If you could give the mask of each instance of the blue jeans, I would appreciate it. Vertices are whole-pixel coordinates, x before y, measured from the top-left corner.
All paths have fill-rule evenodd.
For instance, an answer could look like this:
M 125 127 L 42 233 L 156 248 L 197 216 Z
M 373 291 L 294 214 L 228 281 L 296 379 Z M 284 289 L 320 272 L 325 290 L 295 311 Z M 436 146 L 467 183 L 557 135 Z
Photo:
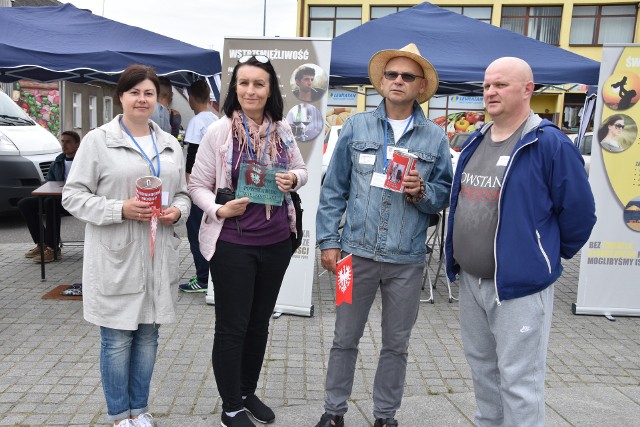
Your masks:
M 100 367 L 102 383 L 107 405 L 109 421 L 114 421 L 136 416 L 148 411 L 148 401 L 151 379 L 155 362 L 158 344 L 158 330 L 160 325 L 140 324 L 135 331 L 113 329 L 101 326 L 101 350 Z
M 209 269 L 209 263 L 200 252 L 199 239 L 199 231 L 204 211 L 192 202 L 190 214 L 186 223 L 187 235 L 190 245 L 190 249 L 193 257 L 196 270 L 196 275 L 199 283 L 205 285 L 208 283 Z

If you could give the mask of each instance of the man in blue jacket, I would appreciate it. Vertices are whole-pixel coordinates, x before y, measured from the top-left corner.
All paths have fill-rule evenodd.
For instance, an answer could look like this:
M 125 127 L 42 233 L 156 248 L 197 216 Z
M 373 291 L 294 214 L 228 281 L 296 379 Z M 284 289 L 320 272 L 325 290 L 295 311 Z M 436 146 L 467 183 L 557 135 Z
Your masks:
M 338 260 L 347 253 L 351 253 L 353 273 L 352 304 L 342 304 L 336 308 L 334 339 L 329 358 L 326 380 L 325 412 L 316 427 L 344 426 L 344 416 L 348 408 L 347 402 L 352 390 L 359 341 L 363 333 L 370 309 L 379 288 L 382 296 L 382 345 L 373 388 L 375 427 L 394 427 L 398 425 L 394 417 L 401 404 L 406 371 L 408 345 L 411 331 L 417 316 L 426 249 L 425 243 L 430 214 L 435 214 L 446 206 L 452 178 L 452 168 L 448 142 L 442 129 L 426 118 L 419 104 L 429 99 L 438 87 L 437 73 L 429 62 L 422 57 L 414 43 L 399 50 L 384 50 L 374 54 L 369 63 L 369 75 L 371 82 L 384 99 L 375 111 L 357 114 L 349 118 L 343 126 L 324 180 L 316 221 L 317 235 L 323 268 L 335 273 Z M 416 169 L 406 178 L 404 193 L 392 191 L 384 187 L 386 172 L 394 149 L 403 150 L 417 157 Z M 345 212 L 345 223 L 341 234 L 338 227 Z
M 45 225 L 44 244 L 44 261 L 48 263 L 54 260 L 54 250 L 58 251 L 56 259 L 61 259 L 61 252 L 59 246 L 60 238 L 61 216 L 66 212 L 61 204 L 61 197 L 45 197 L 43 201 L 43 208 L 46 220 Z M 81 141 L 79 134 L 73 131 L 66 131 L 62 133 L 61 140 L 62 153 L 56 157 L 50 166 L 45 181 L 65 181 Z M 25 220 L 33 241 L 37 245 L 25 253 L 25 257 L 32 258 L 36 263 L 40 263 L 40 249 L 38 244 L 40 234 L 40 222 L 38 204 L 38 197 L 32 196 L 21 199 L 17 206 Z M 57 231 L 55 236 L 53 232 L 54 227 Z
M 460 310 L 461 332 L 465 355 L 471 368 L 477 407 L 475 420 L 477 426 L 544 426 L 544 384 L 546 357 L 553 307 L 553 284 L 562 272 L 561 258 L 569 259 L 576 254 L 587 240 L 596 221 L 594 201 L 580 152 L 555 125 L 533 113 L 529 106 L 534 87 L 531 67 L 521 59 L 506 57 L 495 60 L 486 70 L 484 81 L 484 102 L 492 121 L 471 135 L 462 148 L 452 187 L 446 246 L 447 275 L 451 281 L 460 279 Z

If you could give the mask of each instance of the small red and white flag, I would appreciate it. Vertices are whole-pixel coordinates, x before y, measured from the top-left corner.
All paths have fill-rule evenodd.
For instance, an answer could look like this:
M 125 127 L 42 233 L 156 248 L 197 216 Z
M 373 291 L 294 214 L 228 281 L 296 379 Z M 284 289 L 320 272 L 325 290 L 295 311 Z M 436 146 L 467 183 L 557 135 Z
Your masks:
M 349 255 L 340 260 L 337 265 L 336 276 L 336 307 L 344 303 L 352 304 L 353 271 L 352 264 L 352 256 L 350 253 Z

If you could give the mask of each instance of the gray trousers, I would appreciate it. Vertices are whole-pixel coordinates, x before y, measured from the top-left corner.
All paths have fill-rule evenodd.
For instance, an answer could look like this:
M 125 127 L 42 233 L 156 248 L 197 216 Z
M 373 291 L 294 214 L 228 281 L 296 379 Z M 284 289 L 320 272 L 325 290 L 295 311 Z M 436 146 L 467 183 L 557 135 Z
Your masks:
M 544 400 L 544 385 L 547 349 L 551 325 L 553 305 L 553 284 L 540 292 L 524 297 L 503 301 L 497 305 L 495 286 L 493 279 L 480 279 L 461 270 L 459 298 L 461 333 L 465 355 L 471 369 L 477 406 L 475 421 L 477 426 L 544 426 L 545 405 Z
M 373 395 L 375 418 L 393 418 L 400 407 L 404 387 L 410 334 L 417 317 L 421 287 L 421 280 L 424 263 L 400 265 L 373 261 L 369 259 L 353 256 L 352 260 L 354 283 L 352 293 L 352 304 L 343 303 L 336 308 L 336 316 L 333 345 L 330 352 L 326 381 L 325 412 L 336 415 L 344 415 L 348 408 L 347 400 L 351 394 L 358 351 L 358 345 L 363 333 L 371 306 L 380 287 L 382 302 L 382 345 L 375 377 Z

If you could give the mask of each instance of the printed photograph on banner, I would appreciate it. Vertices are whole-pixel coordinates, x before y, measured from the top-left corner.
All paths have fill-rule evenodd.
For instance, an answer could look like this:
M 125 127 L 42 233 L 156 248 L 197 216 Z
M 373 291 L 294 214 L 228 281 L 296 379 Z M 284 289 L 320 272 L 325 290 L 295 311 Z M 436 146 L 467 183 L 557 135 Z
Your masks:
M 352 291 L 354 279 L 352 264 L 352 255 L 350 254 L 338 261 L 336 272 L 336 307 L 344 303 L 352 304 Z
M 318 100 L 325 95 L 328 85 L 329 80 L 326 72 L 318 65 L 310 63 L 306 63 L 296 68 L 290 78 L 290 87 L 295 97 L 302 102 L 313 102 Z
M 640 232 L 640 195 L 629 202 L 625 207 L 623 215 L 625 224 L 633 231 Z
M 292 130 L 296 141 L 301 142 L 313 141 L 323 129 L 324 125 L 321 112 L 313 105 L 305 103 L 300 103 L 291 108 L 287 114 L 286 119 Z
M 606 81 L 602 89 L 602 97 L 607 107 L 613 110 L 619 111 L 626 110 L 634 106 L 640 99 L 640 77 L 635 73 L 629 70 L 624 70 L 613 73 Z
M 630 117 L 624 114 L 614 114 L 603 118 L 601 125 L 598 131 L 598 139 L 603 149 L 611 153 L 617 153 L 627 150 L 633 144 L 636 139 L 638 131 L 636 122 Z

